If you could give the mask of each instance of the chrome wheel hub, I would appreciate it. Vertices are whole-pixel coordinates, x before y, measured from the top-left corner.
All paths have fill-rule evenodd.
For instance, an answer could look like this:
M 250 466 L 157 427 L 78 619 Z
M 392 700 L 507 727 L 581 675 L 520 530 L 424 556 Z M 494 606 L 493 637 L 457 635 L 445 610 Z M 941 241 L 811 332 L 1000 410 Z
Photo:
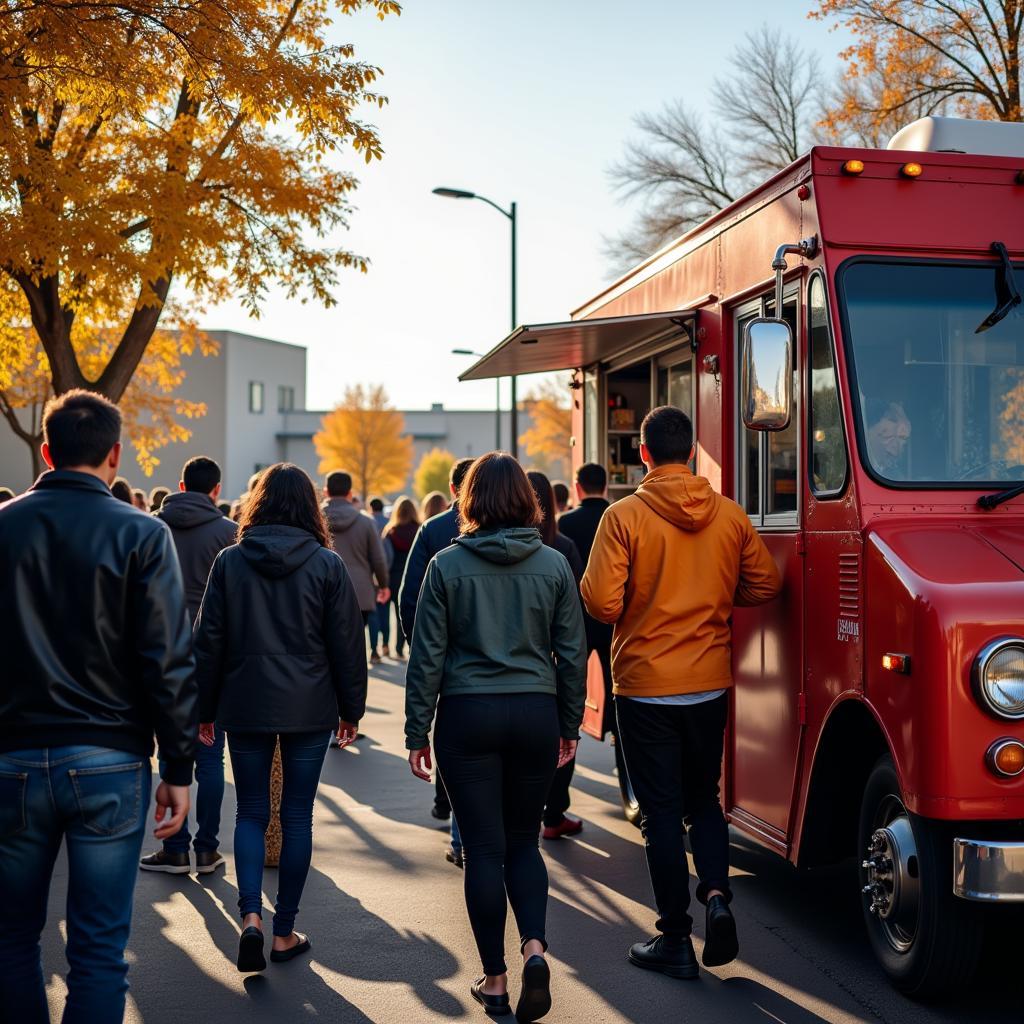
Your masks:
M 920 894 L 919 862 L 912 828 L 905 810 L 901 806 L 889 810 L 896 813 L 873 832 L 869 840 L 866 859 L 861 862 L 862 892 L 868 904 L 868 911 L 876 917 L 893 948 L 899 952 L 906 952 L 913 943 L 917 930 Z

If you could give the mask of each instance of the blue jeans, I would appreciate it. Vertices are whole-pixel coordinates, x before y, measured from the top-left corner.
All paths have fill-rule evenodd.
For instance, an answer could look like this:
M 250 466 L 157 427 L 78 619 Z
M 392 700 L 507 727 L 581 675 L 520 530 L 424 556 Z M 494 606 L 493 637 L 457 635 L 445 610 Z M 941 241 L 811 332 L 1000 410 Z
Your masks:
M 196 853 L 217 851 L 221 812 L 225 787 L 224 772 L 224 753 L 225 739 L 223 730 L 215 727 L 215 743 L 209 747 L 197 739 L 195 761 L 196 796 L 195 803 L 195 814 L 197 826 L 194 842 Z M 178 833 L 164 841 L 163 848 L 169 853 L 188 853 L 190 844 L 193 840 L 188 828 L 187 817 Z
M 0 1017 L 23 1024 L 46 1024 L 49 1018 L 38 943 L 45 923 L 51 875 L 62 841 L 66 842 L 68 863 L 67 926 L 68 994 L 63 1016 L 64 1024 L 120 1024 L 124 1014 L 128 967 L 123 954 L 129 938 L 134 888 L 150 797 L 150 769 L 148 757 L 94 746 L 65 746 L 0 754 Z
M 274 936 L 291 935 L 312 856 L 312 822 L 313 806 L 322 767 L 331 733 L 323 732 L 280 734 L 283 776 L 283 787 L 280 811 L 282 846 L 278 872 L 278 889 L 273 926 Z M 235 782 L 237 811 L 234 841 L 234 858 L 239 895 L 238 906 L 242 917 L 251 913 L 262 915 L 262 879 L 265 856 L 264 835 L 270 819 L 270 777 L 276 738 L 274 734 L 231 732 L 227 738 Z
M 388 646 L 390 641 L 390 602 L 385 603 L 377 603 L 375 608 L 370 614 L 369 624 L 370 636 L 370 646 L 373 651 L 378 650 L 378 637 L 383 646 Z
M 457 854 L 462 851 L 462 845 L 461 836 L 455 816 L 453 811 L 450 820 L 450 836 L 452 849 Z

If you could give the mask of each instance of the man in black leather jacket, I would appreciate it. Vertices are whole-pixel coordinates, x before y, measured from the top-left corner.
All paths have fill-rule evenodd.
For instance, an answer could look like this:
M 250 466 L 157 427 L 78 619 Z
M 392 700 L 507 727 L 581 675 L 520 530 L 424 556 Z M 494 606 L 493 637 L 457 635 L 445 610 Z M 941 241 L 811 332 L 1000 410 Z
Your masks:
M 186 816 L 197 727 L 197 696 L 189 626 L 180 570 L 168 529 L 158 520 L 113 497 L 109 489 L 119 466 L 121 416 L 116 406 L 95 394 L 75 390 L 49 402 L 44 415 L 44 458 L 51 467 L 27 493 L 0 508 L 0 642 L 5 664 L 0 684 L 0 1004 L 5 1019 L 36 1023 L 49 1020 L 39 947 L 53 866 L 63 841 L 68 853 L 67 955 L 71 966 L 64 1021 L 120 1022 L 127 988 L 125 959 L 136 871 L 150 799 L 150 760 L 155 732 L 166 764 L 156 794 L 158 839 L 177 832 Z

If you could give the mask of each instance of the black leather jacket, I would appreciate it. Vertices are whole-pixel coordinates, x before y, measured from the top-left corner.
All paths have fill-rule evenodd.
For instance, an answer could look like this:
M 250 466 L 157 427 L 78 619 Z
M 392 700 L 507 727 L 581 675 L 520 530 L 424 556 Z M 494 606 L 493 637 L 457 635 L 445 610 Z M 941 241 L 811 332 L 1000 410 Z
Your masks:
M 9 751 L 78 744 L 104 746 L 150 757 L 155 732 L 165 764 L 163 779 L 174 784 L 190 783 L 197 728 L 197 690 L 181 573 L 169 530 L 158 520 L 115 498 L 101 480 L 88 474 L 60 470 L 43 474 L 29 492 L 0 507 L 0 648 L 5 665 L 0 680 L 0 750 Z

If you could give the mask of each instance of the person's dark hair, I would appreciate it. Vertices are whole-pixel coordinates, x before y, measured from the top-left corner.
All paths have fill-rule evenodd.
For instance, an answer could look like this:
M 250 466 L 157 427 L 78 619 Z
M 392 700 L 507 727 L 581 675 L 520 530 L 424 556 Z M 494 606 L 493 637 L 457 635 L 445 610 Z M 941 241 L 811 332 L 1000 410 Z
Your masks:
M 449 482 L 451 487 L 458 494 L 461 490 L 468 471 L 475 461 L 473 458 L 465 458 L 457 461 L 452 465 L 449 476 Z
M 384 508 L 384 503 L 382 499 L 378 497 L 372 497 L 368 503 L 371 510 L 375 513 L 382 513 Z
M 217 507 L 224 517 L 230 518 L 232 507 L 232 503 L 227 501 L 217 501 Z
M 607 470 L 598 463 L 588 462 L 579 467 L 575 475 L 576 482 L 587 496 L 600 496 L 605 492 L 607 485 Z
M 149 496 L 150 506 L 150 511 L 155 512 L 159 511 L 166 497 L 171 493 L 169 488 L 161 486 L 152 488 Z
M 641 441 L 647 448 L 656 465 L 679 463 L 684 465 L 689 459 L 693 444 L 693 430 L 690 418 L 681 410 L 672 406 L 660 406 L 648 413 L 641 425 Z
M 10 488 L 4 487 L 0 487 L 0 504 L 5 503 L 15 498 L 15 493 Z
M 325 482 L 326 493 L 330 497 L 346 497 L 351 493 L 353 485 L 352 477 L 349 473 L 339 470 L 330 472 L 326 477 Z
M 539 527 L 541 537 L 545 545 L 553 547 L 558 531 L 556 519 L 557 512 L 553 487 L 546 475 L 538 471 L 531 471 L 526 474 L 529 481 L 537 498 L 542 518 Z
M 280 525 L 296 527 L 313 535 L 323 547 L 331 547 L 329 529 L 318 502 L 315 486 L 306 472 L 294 464 L 278 463 L 264 470 L 247 499 L 239 522 L 238 541 L 242 540 L 248 531 L 259 526 Z
M 459 492 L 459 510 L 460 532 L 467 534 L 483 530 L 516 527 L 538 527 L 541 522 L 541 511 L 534 491 L 523 469 L 514 457 L 505 452 L 491 452 L 473 462 Z
M 869 397 L 864 400 L 864 417 L 866 426 L 872 426 L 887 418 L 896 422 L 907 418 L 902 402 L 888 398 Z
M 220 466 L 211 458 L 204 456 L 196 456 L 187 460 L 184 465 L 181 478 L 187 491 L 209 495 L 221 481 L 222 475 Z
M 111 491 L 115 498 L 134 506 L 132 488 L 127 480 L 122 477 L 116 477 L 111 486 Z
M 73 389 L 49 400 L 45 406 L 42 423 L 44 440 L 47 444 L 54 467 L 58 469 L 74 466 L 99 467 L 110 451 L 120 440 L 122 421 L 121 413 L 117 406 L 102 396 L 83 389 Z
M 563 510 L 567 508 L 570 498 L 570 493 L 568 485 L 564 481 L 558 480 L 551 483 L 557 510 Z

